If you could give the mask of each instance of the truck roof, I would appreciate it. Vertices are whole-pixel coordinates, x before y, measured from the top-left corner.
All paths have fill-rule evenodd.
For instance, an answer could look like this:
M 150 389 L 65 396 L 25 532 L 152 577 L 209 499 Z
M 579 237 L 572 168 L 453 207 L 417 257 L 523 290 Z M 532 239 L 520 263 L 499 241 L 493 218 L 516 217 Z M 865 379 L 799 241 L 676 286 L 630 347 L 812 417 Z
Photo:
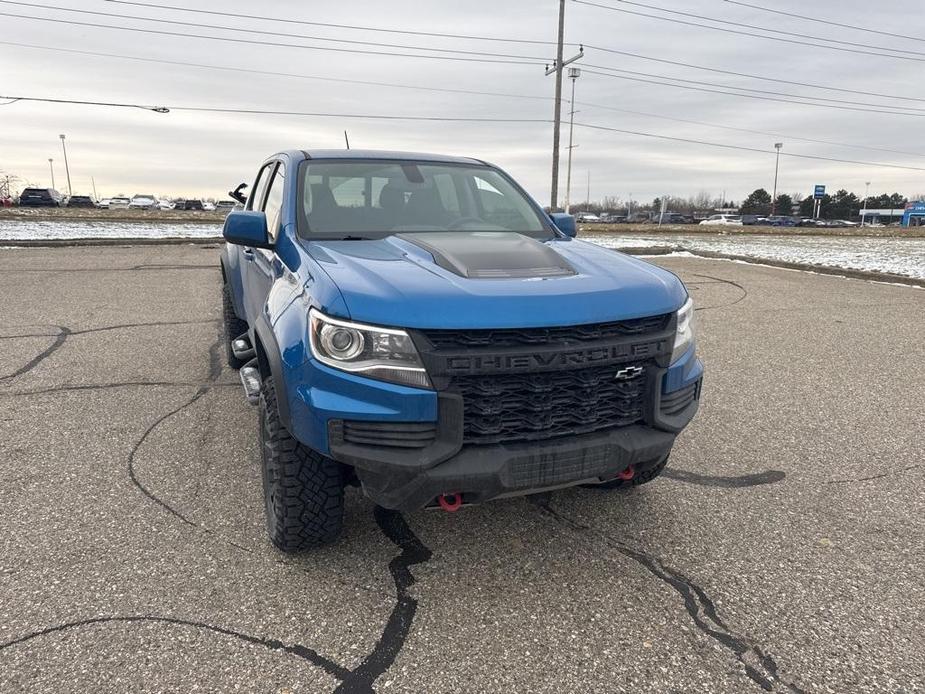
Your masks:
M 472 164 L 485 164 L 485 162 L 474 158 L 425 153 L 407 152 L 382 150 L 344 149 L 319 149 L 315 150 L 301 150 L 302 155 L 310 159 L 316 159 L 397 160 L 425 161 L 443 163 Z

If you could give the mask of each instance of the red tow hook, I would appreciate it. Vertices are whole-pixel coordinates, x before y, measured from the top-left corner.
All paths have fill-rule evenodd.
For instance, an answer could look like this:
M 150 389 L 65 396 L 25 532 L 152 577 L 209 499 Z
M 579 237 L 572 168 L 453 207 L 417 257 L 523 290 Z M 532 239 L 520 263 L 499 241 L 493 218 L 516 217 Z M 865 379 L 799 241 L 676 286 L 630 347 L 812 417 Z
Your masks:
M 627 480 L 631 480 L 634 476 L 634 470 L 633 466 L 629 466 L 624 470 L 617 475 L 618 479 L 626 481 Z
M 442 509 L 448 512 L 456 512 L 462 505 L 462 495 L 458 492 L 453 492 L 440 495 L 437 500 Z

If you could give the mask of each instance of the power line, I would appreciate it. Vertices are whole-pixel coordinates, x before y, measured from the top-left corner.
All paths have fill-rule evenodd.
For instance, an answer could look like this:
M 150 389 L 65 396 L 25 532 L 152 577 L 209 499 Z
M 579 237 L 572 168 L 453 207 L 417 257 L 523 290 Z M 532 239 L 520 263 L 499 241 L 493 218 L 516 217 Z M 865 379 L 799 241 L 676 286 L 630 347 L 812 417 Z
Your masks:
M 798 45 L 820 48 L 855 54 L 876 56 L 920 62 L 925 62 L 925 57 L 914 57 L 910 55 L 899 55 L 846 48 L 838 46 L 826 45 L 804 41 L 773 36 L 720 27 L 674 18 L 648 14 L 632 10 L 605 5 L 587 0 L 573 0 L 573 2 L 612 11 L 690 26 L 709 29 L 722 32 Z
M 656 74 L 627 70 L 605 66 L 593 65 L 585 63 L 587 67 L 645 77 L 669 80 L 724 89 L 733 89 L 741 91 L 752 92 L 764 95 L 780 96 L 798 99 L 807 99 L 851 106 L 860 106 L 907 111 L 920 111 L 925 113 L 925 108 L 906 106 L 898 106 L 884 105 L 854 100 L 850 101 L 825 97 L 807 96 L 784 92 L 780 92 L 729 85 Z
M 774 78 L 688 63 L 660 58 L 588 44 L 584 44 L 584 48 L 608 53 L 687 68 L 724 74 L 758 80 L 839 92 L 853 94 L 857 94 L 858 90 L 811 83 L 800 82 L 789 79 Z M 868 96 L 908 101 L 925 102 L 925 99 L 921 98 L 880 93 L 865 90 L 864 93 Z
M 686 143 L 771 155 L 775 155 L 775 152 L 763 149 L 692 139 L 668 136 L 644 132 L 576 122 L 575 126 L 596 130 L 605 131 Z M 918 171 L 925 171 L 925 167 L 917 167 L 895 164 L 849 160 L 812 155 L 798 154 L 790 152 L 781 152 L 780 155 L 795 158 L 868 166 Z
M 243 19 L 252 19 L 302 25 L 375 32 L 409 35 L 507 43 L 542 45 L 550 46 L 555 45 L 556 41 L 492 37 L 473 35 L 394 29 L 322 22 L 246 14 L 234 12 L 226 12 L 132 1 L 128 0 L 103 0 L 115 4 L 143 7 L 151 9 L 167 10 L 229 17 Z
M 863 27 L 805 15 L 774 9 L 736 0 L 723 0 L 728 3 L 766 12 L 798 19 L 820 23 L 831 26 L 856 30 L 879 35 L 916 41 L 925 41 L 922 37 L 911 36 L 897 33 L 879 30 L 868 26 Z
M 110 58 L 149 63 L 223 71 L 238 74 L 242 73 L 298 79 L 379 87 L 397 88 L 421 91 L 499 97 L 517 99 L 542 100 L 546 101 L 553 100 L 552 96 L 545 96 L 472 90 L 444 87 L 433 87 L 385 82 L 338 78 L 264 70 L 250 68 L 215 65 L 173 60 L 55 47 L 0 40 L 0 45 L 5 45 L 32 49 L 96 57 Z
M 174 106 L 167 107 L 163 106 L 153 107 L 124 103 L 103 102 L 86 100 L 71 100 L 48 98 L 0 95 L 0 99 L 9 99 L 14 101 L 26 101 L 112 107 L 145 109 L 160 113 L 177 112 L 201 112 L 235 114 L 339 118 L 346 118 L 433 122 L 511 123 L 523 124 L 528 123 L 550 124 L 552 119 L 522 118 L 453 117 L 445 116 L 426 116 L 316 112 L 214 107 Z
M 542 61 L 547 59 L 541 56 L 529 56 L 501 53 L 420 46 L 357 40 L 338 39 L 285 32 L 268 31 L 251 28 L 246 29 L 214 24 L 210 24 L 208 28 L 241 33 L 320 41 L 356 45 L 444 53 L 533 60 Z M 47 10 L 52 10 L 119 19 L 201 28 L 207 26 L 200 23 L 169 19 L 161 19 L 89 10 L 76 9 L 58 6 L 51 6 L 13 0 L 0 0 L 2 4 L 22 6 Z
M 159 113 L 169 113 L 170 109 L 163 106 L 153 106 L 125 103 L 73 100 L 54 98 L 47 98 L 16 96 L 4 96 L 0 95 L 0 99 L 9 99 L 10 101 L 1 105 L 10 105 L 20 101 L 52 103 L 59 104 L 70 104 L 100 106 L 122 108 L 132 108 L 151 111 Z
M 429 116 L 414 116 L 383 114 L 361 114 L 295 111 L 212 107 L 177 106 L 163 107 L 150 107 L 134 104 L 16 96 L 0 95 L 0 99 L 113 107 L 140 108 L 163 113 L 177 111 L 256 115 L 319 117 L 442 122 L 530 123 L 547 124 L 551 123 L 551 119 L 508 119 Z M 688 143 L 734 150 L 765 154 L 774 154 L 768 150 L 737 145 L 663 135 L 652 133 L 584 123 L 575 123 L 576 126 L 596 130 L 620 133 L 669 141 Z M 919 171 L 925 171 L 925 167 L 917 167 L 886 163 L 870 162 L 782 152 L 782 156 L 831 162 Z
M 744 128 L 696 120 L 668 116 L 661 114 L 631 110 L 593 103 L 576 101 L 574 105 L 588 107 L 670 121 L 745 133 L 762 135 L 775 138 L 800 141 L 854 149 L 858 149 L 921 157 L 925 158 L 925 154 L 906 150 L 898 150 L 873 146 L 810 138 L 783 133 Z
M 622 4 L 634 6 L 671 14 L 703 20 L 716 23 L 768 32 L 777 34 L 821 41 L 854 47 L 858 47 L 924 56 L 925 53 L 903 49 L 896 49 L 885 46 L 866 44 L 853 41 L 846 41 L 796 32 L 776 29 L 765 26 L 758 26 L 724 19 L 720 19 L 694 13 L 675 10 L 631 0 L 616 0 Z
M 436 87 L 384 82 L 377 82 L 289 73 L 284 73 L 240 67 L 211 65 L 198 63 L 71 49 L 5 41 L 0 41 L 0 45 L 4 45 L 71 54 L 145 62 L 177 66 L 224 71 L 237 74 L 243 73 L 277 77 L 392 88 L 519 99 L 552 101 L 551 96 L 543 96 Z M 925 157 L 925 154 L 866 145 L 803 137 L 790 134 L 743 128 L 696 120 L 679 118 L 665 115 L 619 108 L 588 102 L 576 102 L 576 105 L 641 116 L 726 130 L 849 148 Z
M 486 58 L 474 58 L 454 56 L 415 54 L 340 48 L 325 46 L 309 46 L 301 44 L 252 40 L 196 34 L 118 26 L 73 20 L 58 19 L 0 12 L 0 16 L 62 24 L 119 30 L 137 33 L 200 39 L 241 44 L 304 49 L 333 52 L 398 57 L 420 58 L 464 62 L 538 66 L 543 63 L 532 60 L 505 60 Z
M 652 80 L 643 78 L 601 72 L 586 67 L 582 69 L 584 73 L 668 87 L 678 88 L 709 93 L 728 95 L 759 100 L 818 107 L 838 110 L 904 116 L 911 116 L 918 117 L 925 116 L 925 113 L 920 113 L 871 109 L 788 99 L 727 91 Z

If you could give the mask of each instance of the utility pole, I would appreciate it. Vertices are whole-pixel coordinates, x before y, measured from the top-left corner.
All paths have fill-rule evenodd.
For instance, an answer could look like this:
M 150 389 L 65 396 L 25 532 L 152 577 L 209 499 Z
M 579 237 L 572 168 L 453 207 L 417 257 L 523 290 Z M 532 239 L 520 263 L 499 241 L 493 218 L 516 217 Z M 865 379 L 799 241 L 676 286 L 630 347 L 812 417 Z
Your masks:
M 776 151 L 776 157 L 774 181 L 772 198 L 771 211 L 772 216 L 776 214 L 777 190 L 779 163 L 780 150 L 784 144 L 779 142 L 774 144 Z
M 60 134 L 59 136 L 61 140 L 64 156 L 68 186 L 68 193 L 69 197 L 72 196 L 72 190 L 67 157 L 66 151 L 65 138 L 65 134 Z
M 868 203 L 870 180 L 865 183 L 865 196 L 863 205 L 863 209 L 861 215 L 861 226 L 865 226 L 867 205 Z
M 577 79 L 580 75 L 580 68 L 574 67 L 569 68 L 568 75 L 572 82 L 569 137 L 567 175 L 567 182 L 564 211 L 568 214 L 570 210 L 570 199 L 571 177 L 573 150 L 576 145 L 573 144 L 573 136 L 575 105 L 575 88 Z
M 49 158 L 48 160 L 50 168 L 51 178 L 51 185 L 52 189 L 55 189 L 55 182 L 53 164 L 53 158 Z
M 94 177 L 91 176 L 91 182 L 93 191 L 93 195 L 94 201 L 98 201 L 99 200 L 95 186 L 95 181 Z
M 550 209 L 554 212 L 558 207 L 558 187 L 561 111 L 562 69 L 567 65 L 583 57 L 583 47 L 580 47 L 579 53 L 567 60 L 563 60 L 565 8 L 565 0 L 559 0 L 558 30 L 556 59 L 554 64 L 551 68 L 547 66 L 546 75 L 555 74 L 555 92 L 553 146 Z
M 586 210 L 590 212 L 590 200 L 591 178 L 591 173 L 590 168 L 587 173 L 587 185 L 586 206 Z

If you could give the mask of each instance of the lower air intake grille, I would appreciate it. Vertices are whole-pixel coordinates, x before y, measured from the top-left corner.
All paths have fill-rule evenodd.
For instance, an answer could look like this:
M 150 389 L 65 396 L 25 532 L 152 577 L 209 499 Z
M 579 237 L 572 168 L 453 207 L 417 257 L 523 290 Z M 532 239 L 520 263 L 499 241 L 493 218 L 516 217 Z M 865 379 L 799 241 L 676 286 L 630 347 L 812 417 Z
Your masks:
M 464 406 L 464 422 L 463 441 L 469 444 L 490 444 L 506 442 L 543 440 L 560 436 L 575 435 L 633 424 L 643 419 L 647 378 L 645 364 L 628 363 L 557 372 L 454 377 L 450 389 L 462 395 Z
M 361 445 L 420 449 L 430 445 L 436 440 L 436 423 L 420 422 L 345 421 L 342 429 L 344 442 Z
M 672 416 L 680 413 L 697 398 L 697 382 L 685 387 L 667 394 L 662 395 L 660 407 L 661 413 L 668 416 Z

